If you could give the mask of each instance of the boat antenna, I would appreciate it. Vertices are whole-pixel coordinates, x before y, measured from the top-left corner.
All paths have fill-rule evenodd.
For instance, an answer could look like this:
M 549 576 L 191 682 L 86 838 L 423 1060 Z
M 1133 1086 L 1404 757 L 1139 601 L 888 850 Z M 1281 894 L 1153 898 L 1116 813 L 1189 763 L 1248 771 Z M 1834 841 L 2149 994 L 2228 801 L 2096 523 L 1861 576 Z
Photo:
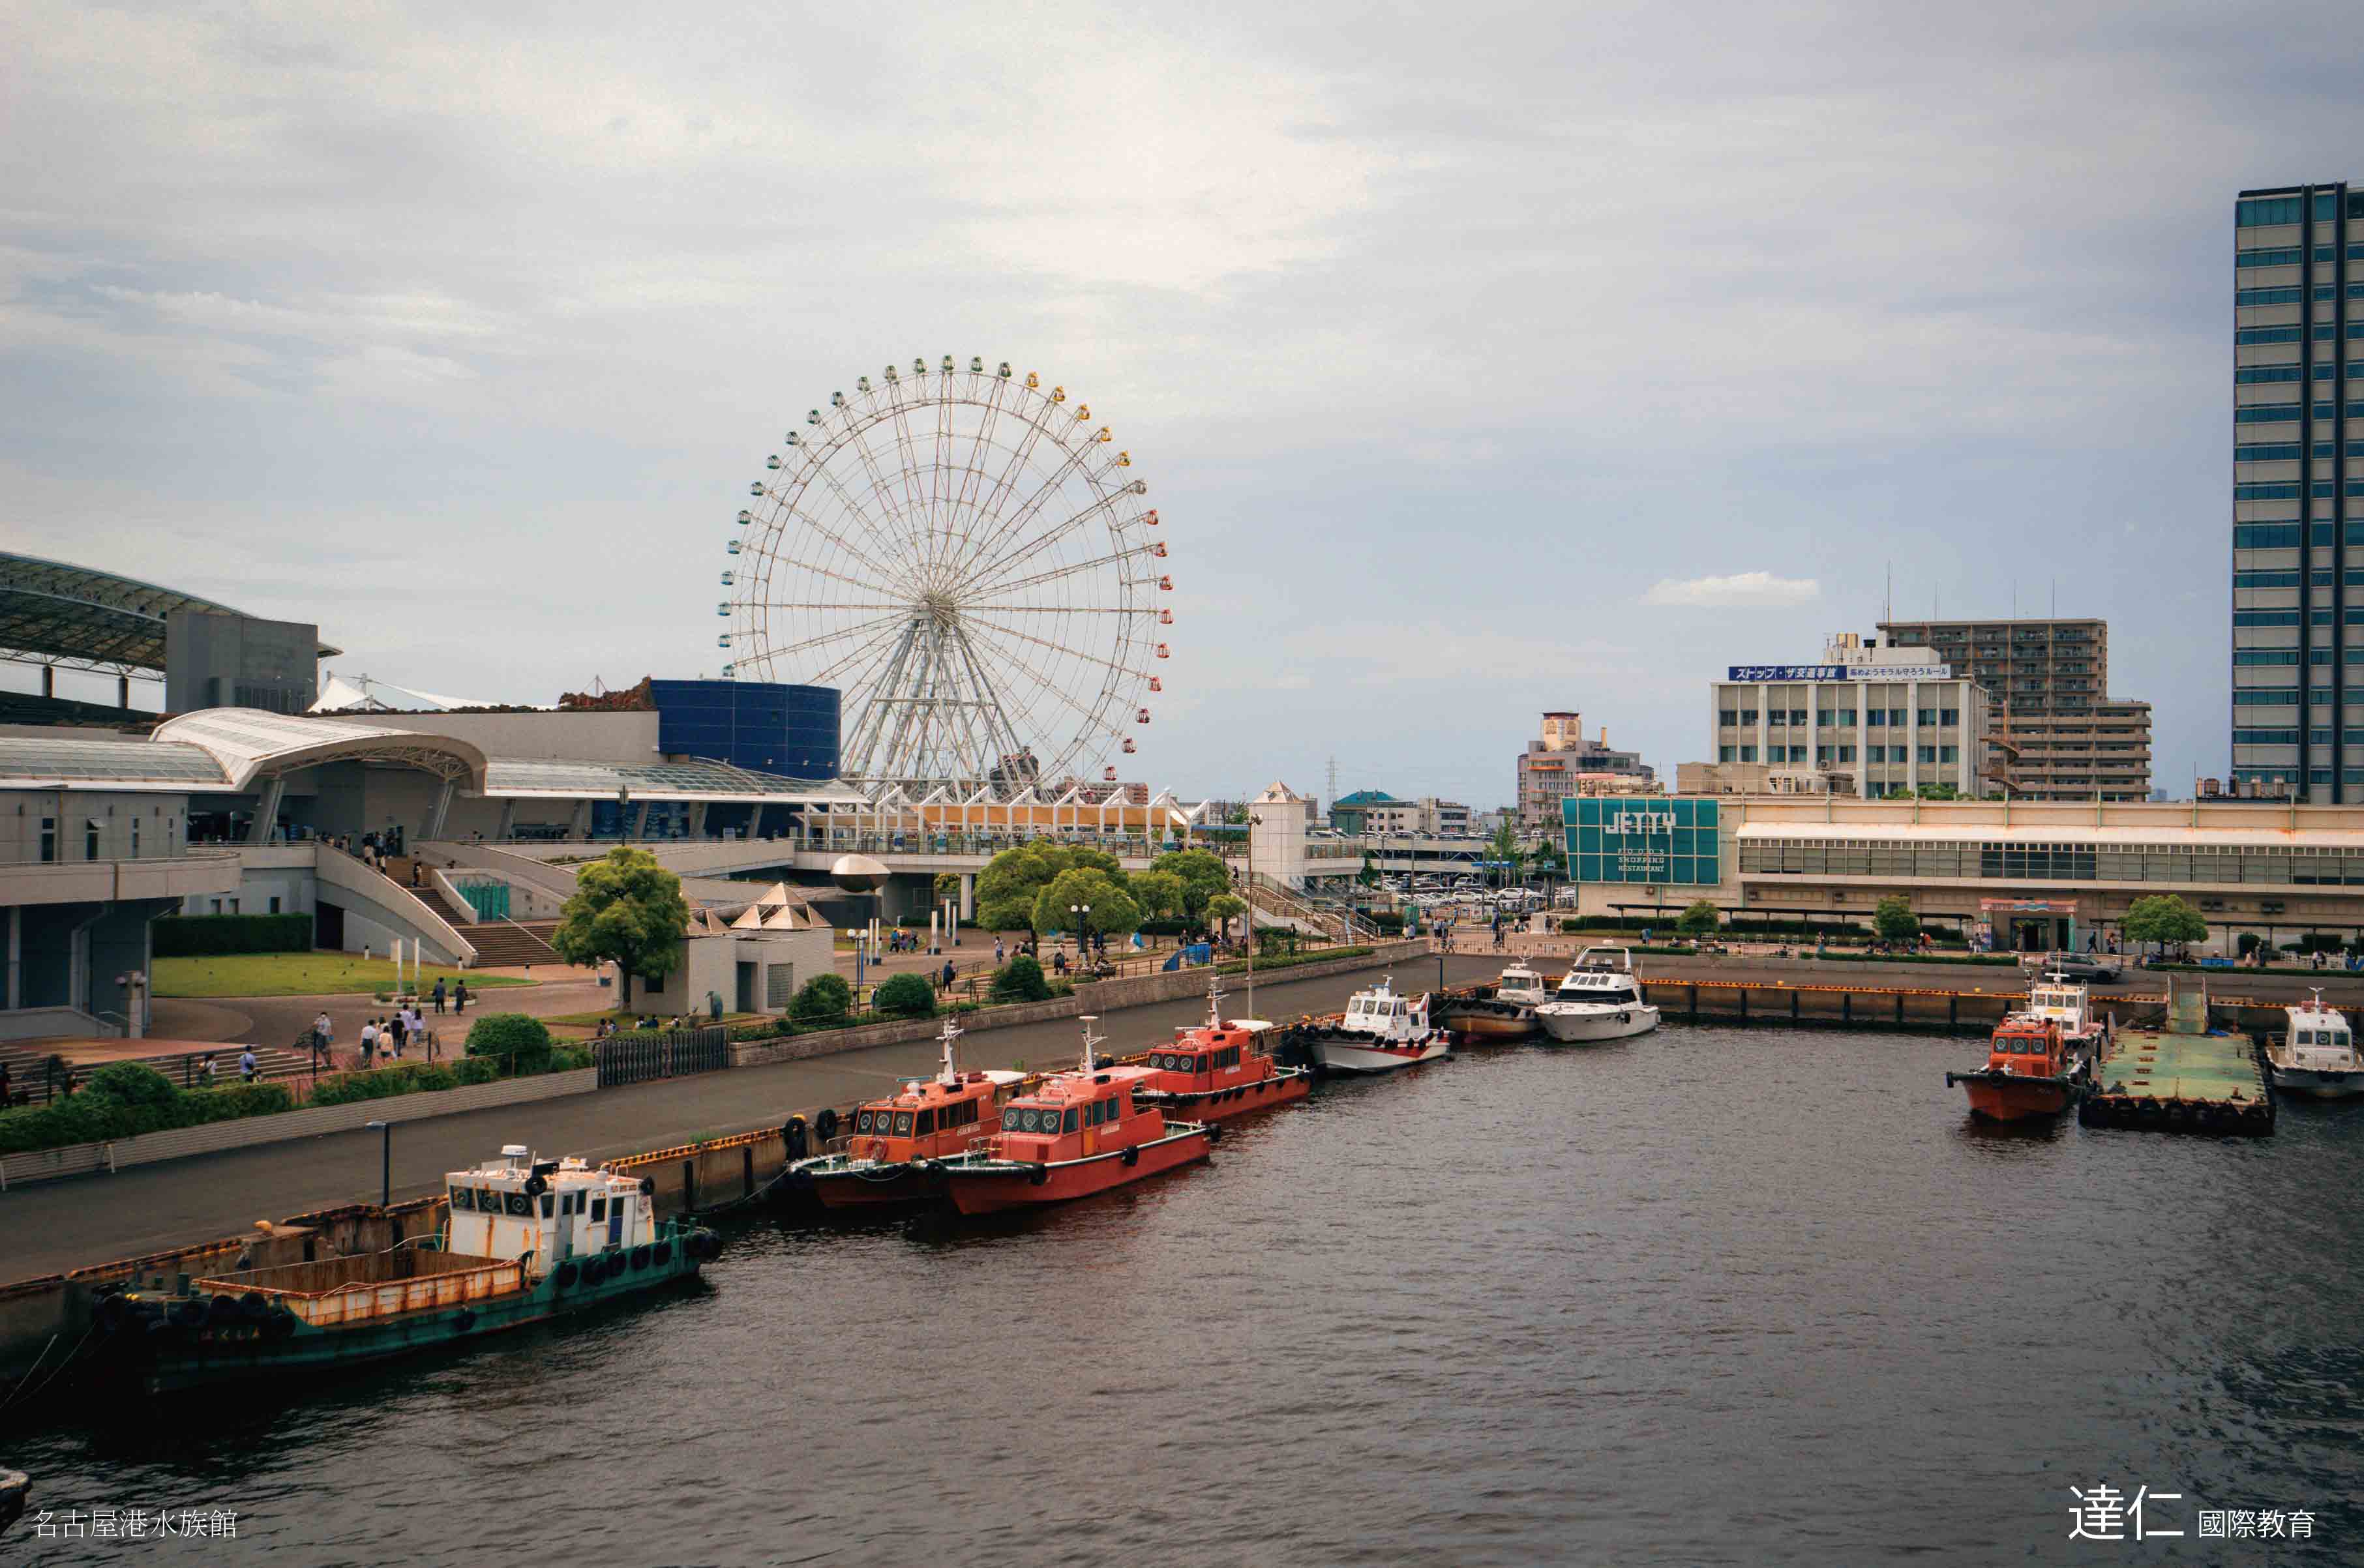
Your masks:
M 963 1032 L 952 1018 L 945 1018 L 939 1038 L 942 1047 L 942 1070 L 940 1082 L 948 1086 L 957 1084 L 958 1078 L 953 1057 L 953 1041 Z
M 1083 1028 L 1084 1039 L 1083 1071 L 1087 1073 L 1097 1071 L 1098 1065 L 1096 1056 L 1097 1047 L 1105 1043 L 1105 1036 L 1096 1036 L 1093 1027 L 1097 1015 L 1083 1015 L 1080 1018 Z
M 1208 1027 L 1211 1029 L 1219 1028 L 1221 1023 L 1219 1004 L 1224 994 L 1220 988 L 1220 974 L 1210 968 L 1208 991 L 1209 1006 Z

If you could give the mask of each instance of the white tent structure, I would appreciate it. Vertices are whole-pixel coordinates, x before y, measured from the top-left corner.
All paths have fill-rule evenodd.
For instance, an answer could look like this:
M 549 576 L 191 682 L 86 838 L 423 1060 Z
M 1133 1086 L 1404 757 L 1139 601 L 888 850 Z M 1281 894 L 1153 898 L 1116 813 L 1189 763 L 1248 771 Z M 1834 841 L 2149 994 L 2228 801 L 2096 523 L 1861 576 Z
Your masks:
M 453 696 L 375 680 L 364 674 L 351 679 L 325 671 L 318 696 L 309 711 L 318 713 L 374 711 L 379 712 L 435 712 L 505 706 L 496 700 Z

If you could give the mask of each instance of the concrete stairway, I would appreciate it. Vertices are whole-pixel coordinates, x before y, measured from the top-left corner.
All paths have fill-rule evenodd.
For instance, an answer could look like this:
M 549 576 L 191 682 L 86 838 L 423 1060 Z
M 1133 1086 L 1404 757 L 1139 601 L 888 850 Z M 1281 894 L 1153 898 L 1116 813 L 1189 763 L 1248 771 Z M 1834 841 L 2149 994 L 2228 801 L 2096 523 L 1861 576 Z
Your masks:
M 547 940 L 556 927 L 557 921 L 519 922 L 497 919 L 461 927 L 478 951 L 479 965 L 486 967 L 556 964 L 563 962 Z

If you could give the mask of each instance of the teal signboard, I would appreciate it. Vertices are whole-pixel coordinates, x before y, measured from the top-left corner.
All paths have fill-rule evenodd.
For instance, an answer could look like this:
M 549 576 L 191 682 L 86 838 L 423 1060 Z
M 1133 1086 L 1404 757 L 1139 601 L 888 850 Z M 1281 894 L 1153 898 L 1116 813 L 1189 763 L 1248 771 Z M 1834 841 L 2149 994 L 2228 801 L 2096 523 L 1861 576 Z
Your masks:
M 1649 796 L 1578 795 L 1564 799 L 1563 811 L 1570 879 L 1581 883 L 1712 885 L 1720 883 L 1717 800 Z

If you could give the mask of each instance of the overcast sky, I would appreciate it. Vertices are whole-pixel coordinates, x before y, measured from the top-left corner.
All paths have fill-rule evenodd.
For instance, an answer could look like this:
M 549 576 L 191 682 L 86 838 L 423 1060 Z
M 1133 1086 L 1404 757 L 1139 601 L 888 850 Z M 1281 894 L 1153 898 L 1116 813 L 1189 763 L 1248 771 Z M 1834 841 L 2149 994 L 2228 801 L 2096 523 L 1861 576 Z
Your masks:
M 1116 428 L 1163 516 L 1176 587 L 1166 693 L 1127 773 L 1192 795 L 1326 781 L 1499 805 L 1541 708 L 1573 707 L 1664 771 L 1707 753 L 1707 683 L 1731 662 L 1811 661 L 1829 629 L 1870 629 L 1891 563 L 1899 614 L 2091 613 L 2111 618 L 2113 692 L 2158 705 L 2158 780 L 2179 793 L 2225 764 L 2232 204 L 2238 187 L 2350 176 L 2359 106 L 2353 6 L 1770 5 L 800 7 L 112 7 L 6 5 L 0 201 L 0 473 L 8 546 L 165 582 L 262 614 L 318 620 L 345 672 L 509 701 L 715 668 L 717 573 L 748 483 L 801 411 L 890 360 L 982 353 L 1062 383 Z

